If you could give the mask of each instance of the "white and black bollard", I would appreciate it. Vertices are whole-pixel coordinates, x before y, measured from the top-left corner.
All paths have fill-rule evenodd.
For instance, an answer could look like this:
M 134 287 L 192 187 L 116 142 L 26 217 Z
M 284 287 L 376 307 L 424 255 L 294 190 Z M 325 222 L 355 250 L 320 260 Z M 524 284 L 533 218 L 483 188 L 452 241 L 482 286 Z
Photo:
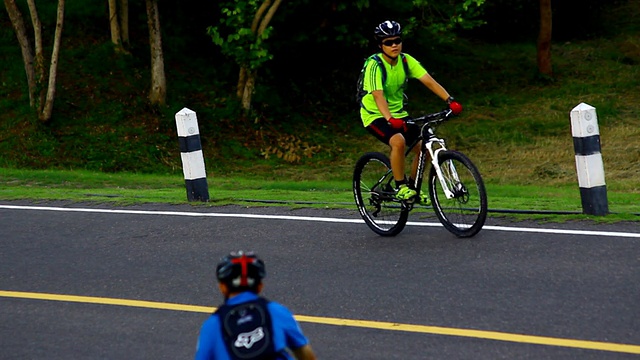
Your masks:
M 209 197 L 204 160 L 196 113 L 188 108 L 184 108 L 175 115 L 175 117 L 180 149 L 188 201 L 208 201 Z
M 582 102 L 571 111 L 571 123 L 577 172 L 583 211 L 584 214 L 603 216 L 609 214 L 603 162 L 601 152 L 600 138 L 596 112 L 595 108 Z

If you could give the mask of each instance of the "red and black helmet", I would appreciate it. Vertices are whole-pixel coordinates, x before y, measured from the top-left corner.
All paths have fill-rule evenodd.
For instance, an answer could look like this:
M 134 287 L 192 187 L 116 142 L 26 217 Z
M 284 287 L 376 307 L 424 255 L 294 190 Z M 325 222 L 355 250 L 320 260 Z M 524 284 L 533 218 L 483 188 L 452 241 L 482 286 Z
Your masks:
M 233 252 L 222 258 L 216 269 L 216 274 L 218 281 L 225 284 L 233 291 L 243 291 L 248 290 L 255 291 L 262 280 L 266 276 L 266 272 L 264 262 L 258 258 L 256 254 L 250 251 L 247 252 L 241 251 Z

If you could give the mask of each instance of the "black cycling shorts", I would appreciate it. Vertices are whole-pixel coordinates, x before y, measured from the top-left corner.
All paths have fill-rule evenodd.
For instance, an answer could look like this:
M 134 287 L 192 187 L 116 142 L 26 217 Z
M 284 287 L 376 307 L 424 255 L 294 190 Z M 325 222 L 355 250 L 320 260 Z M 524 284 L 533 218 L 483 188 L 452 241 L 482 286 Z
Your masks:
M 409 146 L 413 144 L 419 136 L 420 132 L 420 126 L 413 124 L 407 124 L 407 133 L 402 129 L 395 129 L 389 124 L 385 118 L 380 118 L 375 120 L 370 124 L 365 129 L 379 140 L 388 145 L 389 145 L 389 141 L 392 136 L 398 133 L 400 133 L 404 136 L 406 145 Z

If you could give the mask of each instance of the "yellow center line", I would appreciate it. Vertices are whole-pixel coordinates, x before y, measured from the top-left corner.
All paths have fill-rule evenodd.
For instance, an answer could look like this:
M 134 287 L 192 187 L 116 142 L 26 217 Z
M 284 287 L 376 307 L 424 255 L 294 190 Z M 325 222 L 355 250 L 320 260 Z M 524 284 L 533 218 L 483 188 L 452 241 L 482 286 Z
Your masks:
M 319 324 L 387 330 L 462 337 L 551 346 L 555 346 L 633 354 L 640 354 L 640 345 L 613 343 L 538 336 L 478 330 L 407 324 L 364 320 L 357 320 L 299 315 L 294 316 L 298 321 Z M 122 306 L 203 313 L 211 313 L 215 311 L 215 307 L 198 306 L 172 303 L 97 297 L 66 295 L 42 293 L 6 291 L 0 291 L 0 297 L 84 303 Z

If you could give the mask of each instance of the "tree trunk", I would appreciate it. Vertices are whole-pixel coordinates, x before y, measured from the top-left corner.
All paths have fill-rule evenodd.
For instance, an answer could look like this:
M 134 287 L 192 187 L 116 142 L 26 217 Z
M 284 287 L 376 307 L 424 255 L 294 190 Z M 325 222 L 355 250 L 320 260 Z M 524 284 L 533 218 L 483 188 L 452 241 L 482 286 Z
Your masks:
M 124 47 L 128 49 L 129 41 L 130 43 L 129 32 L 129 17 L 128 4 L 128 0 L 119 0 L 118 13 L 119 17 L 120 33 L 122 42 Z
M 237 92 L 239 98 L 241 95 L 242 106 L 245 111 L 251 110 L 251 101 L 257 78 L 257 70 L 251 70 L 243 65 L 240 71 Z M 283 0 L 276 0 L 272 4 L 272 0 L 264 0 L 264 1 L 256 12 L 252 24 L 251 29 L 256 37 L 262 35 L 282 1 Z
M 552 22 L 551 0 L 540 0 L 540 28 L 537 43 L 537 64 L 540 73 L 544 75 L 553 76 L 551 57 Z
M 246 81 L 245 83 L 244 90 L 242 98 L 242 106 L 244 110 L 249 110 L 251 107 L 251 101 L 254 90 L 255 89 L 256 71 L 247 71 Z
M 146 0 L 147 15 L 148 19 L 149 37 L 151 56 L 151 88 L 149 98 L 151 103 L 155 105 L 165 105 L 166 101 L 166 80 L 164 68 L 164 64 L 160 23 L 158 11 L 158 4 L 157 0 Z
M 270 8 L 268 9 L 267 13 L 262 20 L 258 29 L 258 35 L 261 35 L 264 31 L 268 25 L 280 4 L 281 4 L 282 0 L 276 0 Z
M 116 52 L 123 52 L 122 38 L 119 19 L 118 15 L 118 11 L 117 0 L 108 0 L 109 10 L 109 19 L 111 36 L 111 40 Z
M 257 29 L 260 23 L 260 20 L 265 12 L 271 4 L 271 0 L 265 0 L 261 5 L 254 16 L 253 23 L 252 21 L 251 31 L 255 34 L 257 33 Z
M 58 0 L 56 27 L 50 67 L 46 99 L 42 112 L 38 115 L 41 121 L 46 122 L 51 119 L 56 90 L 57 68 L 59 56 L 59 52 L 64 19 L 65 0 Z
M 45 60 L 43 52 L 42 27 L 35 4 L 35 0 L 27 0 L 31 16 L 34 32 L 36 57 L 35 59 L 36 65 L 34 70 L 34 56 L 32 52 L 23 17 L 16 5 L 14 0 L 3 0 L 7 9 L 21 47 L 26 72 L 29 91 L 30 106 L 36 110 L 38 117 L 41 121 L 46 122 L 51 119 L 56 88 L 57 69 L 64 17 L 65 0 L 58 0 L 57 17 L 55 34 L 48 79 L 48 84 L 45 88 L 46 76 L 44 69 Z
M 28 5 L 30 12 L 34 34 L 35 56 L 35 70 L 37 95 L 35 105 L 35 106 L 40 114 L 44 105 L 46 93 L 46 88 L 44 87 L 45 79 L 45 62 L 42 41 L 42 24 L 39 18 L 37 9 L 35 4 L 35 0 L 27 0 Z
M 236 95 L 238 99 L 242 99 L 247 78 L 247 68 L 243 66 L 242 66 L 239 72 L 238 84 L 237 85 L 236 91 Z
M 5 6 L 15 31 L 17 39 L 20 45 L 25 69 L 27 80 L 29 96 L 29 102 L 31 107 L 35 107 L 36 81 L 34 67 L 34 57 L 26 30 L 24 20 L 14 0 L 4 0 Z

